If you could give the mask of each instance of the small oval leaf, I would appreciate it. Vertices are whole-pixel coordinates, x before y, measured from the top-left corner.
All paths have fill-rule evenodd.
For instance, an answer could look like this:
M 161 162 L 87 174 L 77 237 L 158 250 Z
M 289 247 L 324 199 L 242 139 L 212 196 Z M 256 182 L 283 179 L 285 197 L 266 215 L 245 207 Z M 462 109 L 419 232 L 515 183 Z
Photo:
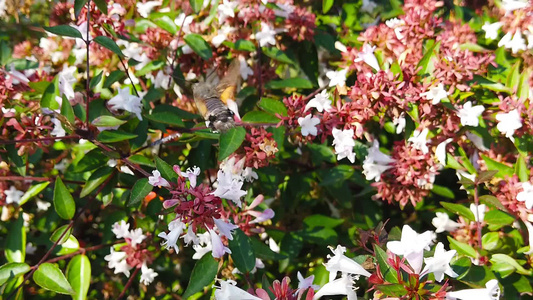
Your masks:
M 246 133 L 245 129 L 241 127 L 235 127 L 221 134 L 220 139 L 219 161 L 223 160 L 237 150 L 245 139 Z
M 241 272 L 246 273 L 251 271 L 255 266 L 256 259 L 254 251 L 249 238 L 242 230 L 236 229 L 233 233 L 233 239 L 229 241 L 229 247 L 231 251 L 231 256 L 233 260 L 235 265 L 239 270 Z
M 30 270 L 30 266 L 25 263 L 11 262 L 0 267 L 0 286 L 1 286 L 9 280 L 13 279 L 23 274 L 24 274 Z
M 55 264 L 49 263 L 42 263 L 33 275 L 33 279 L 35 283 L 45 289 L 56 292 L 56 293 L 74 295 L 75 293 L 66 278 L 61 271 Z
M 75 202 L 72 196 L 62 181 L 60 177 L 57 177 L 55 185 L 53 199 L 54 207 L 57 213 L 60 217 L 64 219 L 69 220 L 74 216 L 75 210 Z
M 111 38 L 104 36 L 99 36 L 93 39 L 93 41 L 97 43 L 116 54 L 121 58 L 125 57 L 118 45 Z
M 202 38 L 202 36 L 192 33 L 194 34 L 189 34 L 184 37 L 185 42 L 189 45 L 191 49 L 203 59 L 205 60 L 209 60 L 212 56 L 212 49 L 208 43 Z
M 43 27 L 43 29 L 51 33 L 61 36 L 69 37 L 78 38 L 82 39 L 82 35 L 79 30 L 75 28 L 68 25 L 57 25 L 59 26 L 49 27 Z
M 147 178 L 142 178 L 135 183 L 130 194 L 130 199 L 128 203 L 127 202 L 127 206 L 135 206 L 139 204 L 152 190 L 153 187 L 149 182 Z
M 78 255 L 73 257 L 69 263 L 66 270 L 66 276 L 72 288 L 75 292 L 73 299 L 76 300 L 85 300 L 89 289 L 91 276 L 91 266 L 89 258 L 85 255 Z

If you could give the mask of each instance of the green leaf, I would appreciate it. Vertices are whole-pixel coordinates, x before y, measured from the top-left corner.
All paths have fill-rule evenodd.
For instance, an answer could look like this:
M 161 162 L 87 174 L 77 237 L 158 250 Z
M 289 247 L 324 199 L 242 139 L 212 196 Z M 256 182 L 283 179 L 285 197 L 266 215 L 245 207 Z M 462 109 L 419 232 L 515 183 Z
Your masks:
M 15 166 L 18 174 L 25 176 L 26 174 L 26 168 L 24 160 L 18 153 L 18 148 L 15 147 L 15 144 L 9 144 L 4 146 L 7 151 L 7 154 L 9 158 L 9 159 Z
M 113 127 L 122 125 L 126 123 L 128 121 L 118 119 L 112 116 L 102 116 L 95 118 L 92 122 L 93 125 L 99 127 Z
M 67 240 L 62 244 L 57 247 L 56 248 L 57 252 L 54 254 L 59 255 L 64 255 L 68 254 L 73 253 L 79 250 L 79 243 L 77 239 L 72 235 L 70 235 Z
M 247 273 L 251 271 L 255 266 L 255 254 L 252 247 L 249 237 L 239 229 L 233 230 L 233 239 L 229 241 L 229 247 L 231 251 L 231 256 L 233 260 L 236 267 L 243 273 Z
M 374 250 L 375 256 L 379 265 L 381 273 L 386 282 L 394 283 L 398 283 L 398 280 L 396 271 L 389 265 L 388 260 L 387 253 L 376 244 L 374 244 Z
M 59 105 L 57 102 L 55 97 L 58 95 L 58 91 L 56 87 L 57 80 L 55 80 L 49 84 L 44 92 L 40 102 L 41 107 L 48 108 L 52 110 L 54 110 L 59 109 Z
M 66 276 L 71 286 L 75 293 L 73 297 L 74 300 L 85 300 L 90 286 L 91 276 L 91 266 L 89 258 L 85 255 L 77 255 L 72 258 L 67 266 L 66 272 Z
M 322 3 L 322 12 L 325 14 L 330 10 L 334 2 L 334 0 L 323 0 Z
M 237 40 L 234 45 L 234 49 L 240 51 L 247 51 L 251 52 L 256 50 L 256 48 L 254 44 L 250 41 L 249 40 L 245 40 L 239 39 L 241 40 Z
M 67 280 L 59 268 L 55 264 L 49 263 L 42 263 L 33 275 L 33 279 L 35 283 L 43 288 L 57 293 L 64 294 L 74 295 L 75 293 Z
M 504 254 L 496 253 L 498 254 L 493 254 L 490 260 L 494 265 L 500 265 L 509 266 L 515 269 L 517 273 L 524 275 L 531 276 L 533 272 L 533 271 L 524 269 L 515 259 L 505 254 Z
M 312 83 L 308 80 L 303 78 L 287 78 L 289 79 L 277 80 L 272 80 L 265 84 L 265 88 L 270 89 L 296 88 L 303 89 L 309 89 L 313 87 Z
M 517 61 L 509 70 L 509 74 L 507 77 L 506 86 L 510 88 L 511 89 L 513 89 L 518 86 L 518 83 L 520 75 L 520 61 Z
M 164 16 L 154 21 L 160 28 L 165 30 L 174 35 L 178 32 L 178 28 L 174 21 L 167 16 Z
M 80 13 L 82 8 L 83 8 L 87 1 L 88 0 L 75 0 L 74 3 L 74 7 L 75 15 L 76 19 L 77 19 Z
M 99 71 L 101 72 L 97 75 L 91 78 L 91 80 L 89 86 L 90 89 L 94 89 L 100 82 L 102 78 L 103 74 L 103 71 Z
M 314 214 L 316 215 L 311 215 L 305 218 L 304 217 L 303 223 L 309 227 L 309 228 L 320 227 L 330 228 L 334 228 L 342 224 L 345 220 L 343 219 L 333 218 L 319 214 Z
M 61 112 L 61 115 L 65 116 L 70 123 L 73 124 L 74 124 L 75 120 L 75 116 L 74 111 L 70 103 L 64 94 L 62 97 L 62 104 L 60 112 Z
M 437 56 L 437 54 L 439 51 L 440 46 L 440 42 L 436 43 L 432 40 L 430 40 L 431 45 L 427 50 L 422 58 L 418 64 L 419 70 L 418 74 L 421 75 L 430 74 L 430 76 L 433 72 L 434 68 L 434 61 Z
M 11 262 L 1 266 L 0 267 L 0 287 L 8 281 L 13 279 L 26 273 L 30 270 L 30 266 L 25 263 Z
M 273 115 L 278 114 L 282 116 L 287 116 L 287 109 L 283 103 L 283 102 L 269 98 L 262 98 L 258 105 L 261 108 L 265 111 Z
M 31 186 L 25 193 L 21 198 L 20 202 L 19 203 L 20 206 L 27 202 L 29 200 L 37 195 L 48 186 L 50 182 L 46 181 L 47 182 L 42 182 Z
M 129 201 L 126 206 L 135 206 L 139 204 L 152 190 L 153 186 L 149 183 L 147 178 L 142 178 L 137 181 L 133 187 L 131 191 Z
M 251 243 L 253 248 L 253 250 L 257 258 L 263 259 L 266 260 L 281 260 L 287 258 L 287 256 L 279 253 L 277 253 L 271 250 L 270 247 L 263 242 L 255 238 L 250 238 Z
M 138 135 L 131 133 L 123 131 L 117 130 L 107 130 L 100 132 L 97 137 L 97 140 L 104 143 L 112 143 L 136 138 Z
M 184 37 L 184 41 L 191 47 L 191 49 L 203 59 L 205 60 L 209 60 L 212 56 L 212 48 L 200 35 L 192 33 L 190 34 L 189 34 Z
M 153 112 L 149 115 L 145 115 L 146 119 L 147 119 L 153 122 L 161 123 L 173 126 L 180 127 L 185 127 L 185 123 L 183 122 L 182 118 L 178 116 L 171 111 L 157 112 Z
M 243 116 L 242 119 L 243 122 L 252 123 L 268 123 L 277 124 L 280 120 L 280 119 L 273 115 L 269 113 L 261 111 L 250 111 Z
M 480 172 L 478 176 L 475 178 L 476 182 L 481 183 L 487 182 L 491 180 L 498 172 L 499 171 L 493 170 L 491 171 L 484 171 Z
M 487 224 L 492 225 L 503 226 L 512 224 L 515 220 L 515 217 L 505 212 L 498 210 L 489 210 L 485 215 L 484 220 Z
M 107 5 L 107 1 L 103 0 L 93 0 L 93 1 L 96 5 L 99 10 L 105 15 L 109 14 L 108 13 Z
M 53 198 L 54 208 L 58 215 L 62 218 L 68 220 L 72 219 L 74 215 L 76 207 L 75 202 L 72 196 L 62 181 L 60 177 L 56 177 L 56 179 Z
M 155 158 L 155 162 L 157 170 L 161 173 L 161 176 L 170 182 L 176 182 L 178 178 L 178 174 L 174 171 L 172 166 L 167 163 L 163 160 L 156 156 Z
M 285 52 L 279 49 L 274 47 L 269 47 L 271 48 L 264 47 L 263 49 L 263 53 L 267 56 L 271 58 L 280 62 L 294 65 L 296 63 L 291 59 L 289 58 Z
M 201 10 L 203 6 L 204 1 L 202 0 L 189 0 L 189 3 L 195 14 L 198 14 Z
M 90 176 L 85 185 L 80 193 L 80 198 L 82 198 L 88 195 L 94 190 L 107 180 L 108 177 L 113 173 L 114 169 L 106 166 L 98 169 Z
M 516 96 L 517 95 L 519 99 L 519 101 L 524 101 L 529 98 L 530 90 L 529 82 L 530 74 L 530 69 L 525 69 L 522 73 L 519 79 Z
M 472 221 L 475 221 L 475 217 L 473 212 L 468 208 L 460 204 L 451 203 L 445 202 L 440 202 L 441 205 L 448 210 L 453 213 L 458 214 Z
M 171 105 L 163 104 L 159 104 L 152 110 L 152 114 L 157 113 L 168 112 L 172 113 L 175 117 L 175 118 L 186 119 L 186 120 L 197 119 L 201 117 L 200 115 L 194 114 Z
M 124 58 L 125 56 L 122 52 L 118 45 L 115 42 L 115 41 L 108 37 L 104 36 L 98 36 L 93 39 L 93 41 L 97 43 L 116 54 L 121 58 Z
M 403 284 L 378 284 L 377 286 L 376 284 L 376 289 L 388 296 L 397 296 L 395 297 L 405 296 L 407 293 L 407 291 Z
M 461 242 L 460 242 L 449 236 L 448 235 L 448 240 L 450 244 L 450 248 L 455 250 L 459 253 L 466 255 L 470 257 L 475 258 L 478 256 L 476 250 L 471 246 L 465 243 Z
M 479 198 L 479 200 L 480 202 L 488 205 L 491 207 L 493 207 L 503 211 L 507 211 L 507 209 L 495 196 L 489 195 L 484 195 Z
M 488 170 L 497 170 L 498 172 L 495 176 L 495 177 L 504 179 L 506 175 L 507 176 L 511 177 L 514 173 L 514 169 L 502 163 L 496 161 L 484 155 L 480 155 L 485 162 Z
M 5 248 L 4 252 L 6 260 L 9 262 L 16 262 L 21 263 L 25 261 L 26 247 L 26 231 L 23 218 L 22 212 L 20 212 L 18 218 L 15 220 L 10 222 L 9 231 L 8 229 L 7 235 L 4 246 Z
M 102 152 L 99 148 L 95 148 L 85 154 L 81 160 L 74 166 L 73 171 L 76 172 L 84 172 L 93 170 L 105 165 L 109 158 L 104 154 Z
M 126 76 L 124 72 L 121 70 L 115 70 L 110 73 L 105 80 L 103 86 L 103 88 L 108 88 L 114 83 L 120 80 Z
M 525 182 L 529 181 L 529 177 L 530 177 L 529 173 L 529 169 L 527 165 L 526 160 L 523 155 L 519 155 L 517 161 L 515 165 L 515 174 L 517 175 L 521 182 Z
M 476 75 L 474 75 L 473 82 L 477 82 L 477 84 L 483 88 L 493 91 L 498 92 L 504 92 L 509 94 L 513 91 L 507 87 L 499 82 L 495 82 L 483 77 Z
M 194 294 L 201 291 L 206 287 L 211 285 L 218 271 L 218 262 L 209 254 L 205 254 L 207 255 L 203 255 L 201 259 L 197 261 L 191 273 L 189 283 L 182 297 L 183 299 L 187 299 Z
M 488 232 L 482 236 L 482 243 L 483 249 L 490 251 L 496 250 L 500 245 L 501 243 L 500 233 L 498 232 Z
M 434 184 L 432 189 L 431 191 L 437 195 L 447 198 L 451 199 L 455 199 L 455 196 L 452 190 L 446 187 Z
M 64 225 L 54 231 L 49 239 L 53 242 L 60 241 L 56 244 L 60 245 L 64 243 L 68 240 L 72 233 L 72 227 L 68 225 Z
M 43 29 L 47 31 L 56 35 L 68 37 L 78 38 L 82 39 L 82 35 L 79 30 L 75 28 L 68 25 L 57 25 L 59 26 L 49 27 L 43 27 Z
M 225 132 L 220 135 L 220 144 L 218 160 L 221 161 L 236 151 L 240 146 L 244 140 L 246 135 L 246 130 L 242 127 L 235 127 Z

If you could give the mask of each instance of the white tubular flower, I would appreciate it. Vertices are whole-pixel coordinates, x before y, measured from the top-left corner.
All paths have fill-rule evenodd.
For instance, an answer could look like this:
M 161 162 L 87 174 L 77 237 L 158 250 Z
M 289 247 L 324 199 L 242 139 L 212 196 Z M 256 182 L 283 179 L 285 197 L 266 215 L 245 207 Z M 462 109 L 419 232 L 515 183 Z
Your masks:
M 331 280 L 321 288 L 314 294 L 313 300 L 317 300 L 324 296 L 331 295 L 346 295 L 348 300 L 357 300 L 357 296 L 355 292 L 354 282 L 350 276 L 344 273 L 340 278 Z
M 496 300 L 500 299 L 500 290 L 497 279 L 492 279 L 485 284 L 486 288 L 478 289 L 469 289 L 458 291 L 452 291 L 446 293 L 446 299 L 477 300 Z
M 454 278 L 459 275 L 453 271 L 450 265 L 451 260 L 456 254 L 456 250 L 445 251 L 443 244 L 439 242 L 436 246 L 434 253 L 434 257 L 430 258 L 425 258 L 424 260 L 426 264 L 422 273 L 423 274 L 434 273 L 436 281 L 441 282 L 444 278 L 444 274 Z
M 485 204 L 481 204 L 477 206 L 473 203 L 470 206 L 470 210 L 473 212 L 475 219 L 476 222 L 483 222 L 486 209 L 486 205 Z
M 469 101 L 464 104 L 462 108 L 458 110 L 457 114 L 460 118 L 462 126 L 470 126 L 477 127 L 479 124 L 479 116 L 481 116 L 485 109 L 482 105 L 471 106 L 473 102 Z
M 179 238 L 182 234 L 184 229 L 185 229 L 186 224 L 181 221 L 180 219 L 176 219 L 168 224 L 169 233 L 162 232 L 158 234 L 158 237 L 165 239 L 166 241 L 162 243 L 162 246 L 165 246 L 166 249 L 173 247 L 176 253 L 179 253 L 179 248 L 177 244 L 177 242 Z
M 149 182 L 150 185 L 154 186 L 165 187 L 169 187 L 170 185 L 168 181 L 162 177 L 159 171 L 157 170 L 153 170 L 152 173 L 153 176 L 149 176 L 148 178 Z
M 333 128 L 332 132 L 333 138 L 334 136 L 333 144 L 335 147 L 335 152 L 337 155 L 337 160 L 342 160 L 340 159 L 347 158 L 353 164 L 355 160 L 355 153 L 353 152 L 353 148 L 355 145 L 355 141 L 353 137 L 354 132 L 353 129 L 345 130 L 340 130 L 336 128 Z
M 521 184 L 523 190 L 519 193 L 517 195 L 516 199 L 521 202 L 525 202 L 525 205 L 527 209 L 532 209 L 533 207 L 533 184 L 532 186 L 530 182 L 524 182 Z
M 365 44 L 362 50 L 359 54 L 358 52 L 358 57 L 354 59 L 354 62 L 358 62 L 362 61 L 364 62 L 377 71 L 379 71 L 380 67 L 376 57 L 374 54 L 374 50 L 376 49 L 376 46 L 372 46 L 369 44 Z
M 115 222 L 112 226 L 112 231 L 118 239 L 127 237 L 128 235 L 129 237 L 129 228 L 130 224 L 125 222 L 126 221 L 122 220 L 119 222 Z
M 109 100 L 108 103 L 111 107 L 111 108 L 115 110 L 120 109 L 127 111 L 136 115 L 139 120 L 143 120 L 141 115 L 142 109 L 141 98 L 136 96 L 131 95 L 129 87 L 122 88 L 124 89 L 119 89 L 118 94 Z
M 335 248 L 329 247 L 334 255 L 327 255 L 328 261 L 324 264 L 326 268 L 330 273 L 330 282 L 336 277 L 338 272 L 356 275 L 361 275 L 369 278 L 372 274 L 365 270 L 363 267 L 353 260 L 345 256 L 346 248 L 340 245 Z
M 403 255 L 407 260 L 415 272 L 419 274 L 422 266 L 423 258 L 423 251 L 431 249 L 429 247 L 435 238 L 435 234 L 431 231 L 427 231 L 421 234 L 419 234 L 413 230 L 410 226 L 404 225 L 402 229 L 401 241 L 391 241 L 387 243 L 387 249 L 397 255 Z
M 428 92 L 423 93 L 420 95 L 424 97 L 428 100 L 431 100 L 433 105 L 435 105 L 441 102 L 441 100 L 446 98 L 447 96 L 447 92 L 444 88 L 444 84 L 440 83 L 435 87 L 435 86 L 430 88 Z
M 147 267 L 146 262 L 144 262 L 141 268 L 141 275 L 140 282 L 144 284 L 144 285 L 148 285 L 153 282 L 156 276 L 158 276 L 158 272 L 157 274 L 153 269 Z
M 236 282 L 230 280 L 226 281 L 221 280 L 217 279 L 221 287 L 216 287 L 215 294 L 215 300 L 235 300 L 239 299 L 246 300 L 263 300 L 241 289 L 236 286 Z
M 300 117 L 298 118 L 298 122 L 301 127 L 301 133 L 304 137 L 309 135 L 316 136 L 318 132 L 317 125 L 320 124 L 320 119 L 309 114 L 305 117 Z
M 506 137 L 510 139 L 514 142 L 514 132 L 518 129 L 522 127 L 522 119 L 517 109 L 515 109 L 507 113 L 498 113 L 496 116 L 496 120 L 498 121 L 497 128 L 501 133 L 505 134 Z
M 23 195 L 24 195 L 24 192 L 16 189 L 14 186 L 11 186 L 8 190 L 4 190 L 4 193 L 6 197 L 5 200 L 7 204 L 9 204 L 14 203 L 19 204 Z
M 225 236 L 230 240 L 232 240 L 233 239 L 232 234 L 232 230 L 239 228 L 238 226 L 222 220 L 213 218 L 215 224 L 221 234 Z
M 456 230 L 457 228 L 461 227 L 461 225 L 454 221 L 450 220 L 450 219 L 447 213 L 437 212 L 436 211 L 436 215 L 437 216 L 432 219 L 432 225 L 436 227 L 435 233 L 440 233 L 446 231 L 452 232 Z
M 427 138 L 427 136 L 429 132 L 428 128 L 424 128 L 422 131 L 418 130 L 413 131 L 413 136 L 408 139 L 408 141 L 412 143 L 412 146 L 416 149 L 421 150 L 424 154 L 428 154 L 429 150 L 426 144 L 431 140 Z
M 327 90 L 323 90 L 322 92 L 318 94 L 312 99 L 308 102 L 305 108 L 305 112 L 306 111 L 310 108 L 315 108 L 319 112 L 328 111 L 332 108 L 331 105 L 332 101 L 331 101 L 328 93 Z

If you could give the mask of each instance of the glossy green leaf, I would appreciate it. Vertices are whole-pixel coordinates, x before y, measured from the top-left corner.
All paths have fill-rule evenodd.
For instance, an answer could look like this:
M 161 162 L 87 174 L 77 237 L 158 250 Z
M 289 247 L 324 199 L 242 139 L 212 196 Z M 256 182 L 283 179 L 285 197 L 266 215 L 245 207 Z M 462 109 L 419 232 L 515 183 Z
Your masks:
M 452 190 L 446 187 L 439 185 L 434 184 L 432 189 L 430 190 L 437 195 L 450 199 L 455 199 L 455 196 Z
M 107 15 L 108 14 L 107 3 L 105 0 L 92 0 L 96 5 L 99 10 L 105 15 Z
M 511 89 L 515 89 L 518 85 L 518 83 L 520 75 L 520 63 L 518 60 L 509 70 L 509 74 L 507 77 L 506 86 L 510 88 Z
M 441 205 L 445 208 L 451 212 L 462 216 L 470 220 L 470 221 L 474 221 L 475 219 L 474 213 L 468 208 L 460 204 L 451 203 L 445 202 L 440 202 Z
M 295 62 L 287 56 L 287 54 L 281 50 L 275 47 L 264 47 L 263 50 L 263 54 L 264 54 L 269 57 L 280 62 L 290 64 L 295 64 Z
M 515 174 L 517 175 L 521 182 L 528 182 L 530 177 L 529 173 L 529 169 L 525 159 L 523 155 L 519 155 L 516 163 L 515 164 Z
M 72 106 L 64 94 L 62 97 L 62 102 L 61 111 L 60 109 L 61 115 L 62 115 L 72 124 L 74 124 L 75 120 L 75 115 Z
M 489 195 L 484 195 L 479 198 L 480 203 L 486 204 L 490 207 L 493 207 L 503 211 L 507 211 L 507 209 L 495 196 Z
M 246 135 L 246 130 L 242 127 L 235 127 L 225 132 L 220 135 L 220 146 L 218 160 L 221 161 L 236 151 L 240 146 L 244 140 Z
M 62 244 L 57 246 L 55 250 L 58 251 L 54 254 L 59 255 L 64 255 L 76 252 L 80 249 L 79 242 L 75 237 L 74 235 L 70 235 L 66 241 Z
M 449 236 L 447 238 L 450 244 L 450 248 L 456 250 L 459 254 L 463 254 L 473 258 L 477 258 L 479 256 L 478 255 L 475 249 L 471 246 L 465 243 L 461 242 L 460 242 Z
M 170 182 L 176 182 L 178 177 L 178 174 L 174 171 L 172 166 L 167 163 L 163 160 L 158 157 L 155 157 L 155 162 L 157 170 L 161 173 L 161 176 Z
M 119 130 L 106 130 L 101 132 L 97 135 L 97 140 L 104 143 L 113 143 L 136 138 L 139 135 Z
M 309 80 L 302 78 L 290 78 L 286 79 L 278 80 L 273 80 L 268 82 L 265 84 L 265 88 L 270 89 L 296 88 L 305 89 L 310 89 L 314 86 L 313 85 Z
M 209 60 L 212 56 L 212 49 L 210 45 L 204 40 L 202 36 L 197 34 L 191 33 L 192 34 L 188 34 L 184 37 L 184 41 L 191 47 L 191 49 L 203 59 L 205 60 Z
M 124 58 L 125 56 L 122 52 L 118 45 L 115 42 L 115 41 L 110 38 L 106 36 L 98 36 L 93 39 L 93 41 L 97 43 L 116 54 L 121 58 Z
M 55 230 L 52 234 L 50 238 L 51 241 L 55 243 L 57 241 L 58 241 L 57 245 L 60 245 L 66 242 L 72 233 L 72 227 L 68 225 L 64 225 L 59 228 Z
M 203 6 L 204 1 L 202 0 L 189 0 L 189 3 L 191 7 L 192 8 L 194 13 L 198 14 L 201 10 Z
M 68 281 L 59 268 L 55 264 L 49 263 L 42 263 L 39 267 L 33 274 L 33 279 L 35 283 L 43 288 L 57 293 L 64 294 L 74 295 L 75 293 Z
M 75 293 L 73 296 L 73 300 L 83 300 L 87 298 L 87 294 L 90 286 L 91 276 L 91 266 L 89 258 L 85 255 L 77 255 L 72 258 L 67 266 L 66 273 L 67 279 Z
M 113 174 L 114 169 L 106 166 L 107 167 L 102 167 L 98 169 L 90 176 L 85 185 L 80 193 L 80 197 L 82 198 L 88 195 L 94 190 L 102 185 L 108 178 L 110 176 Z
M 59 26 L 47 27 L 43 27 L 44 30 L 59 36 L 69 37 L 78 38 L 82 39 L 82 35 L 79 30 L 71 26 L 67 25 L 57 25 Z
M 167 16 L 164 16 L 154 21 L 160 28 L 174 35 L 178 32 L 178 28 L 174 21 Z
M 126 76 L 123 70 L 116 70 L 114 71 L 113 71 L 108 75 L 104 81 L 103 88 L 108 88 L 114 83 L 120 80 Z
M 259 107 L 265 111 L 269 113 L 274 115 L 278 114 L 282 116 L 287 116 L 287 109 L 286 107 L 281 101 L 275 100 L 271 98 L 262 98 L 260 102 L 259 103 Z
M 11 262 L 4 265 L 0 266 L 0 286 L 1 286 L 6 283 L 6 282 L 24 274 L 30 270 L 30 266 L 25 263 Z
M 20 212 L 18 218 L 15 220 L 10 221 L 9 228 L 5 242 L 4 247 L 5 247 L 4 251 L 5 257 L 8 262 L 16 262 L 21 263 L 25 261 L 26 247 L 26 229 L 24 223 L 22 212 Z
M 201 259 L 197 261 L 191 273 L 189 283 L 182 297 L 183 299 L 187 299 L 194 294 L 203 290 L 206 286 L 210 286 L 212 282 L 213 282 L 218 271 L 218 263 L 209 253 L 204 255 L 203 255 Z
M 484 155 L 481 155 L 481 157 L 485 162 L 487 166 L 488 170 L 495 170 L 499 172 L 495 175 L 495 177 L 504 179 L 506 176 L 510 177 L 514 174 L 514 170 L 513 168 L 502 163 L 496 161 Z
M 233 231 L 233 239 L 228 241 L 231 252 L 231 256 L 233 260 L 236 267 L 243 273 L 247 273 L 251 271 L 255 266 L 256 259 L 255 258 L 255 254 L 249 238 L 242 230 L 238 229 Z
M 498 254 L 493 254 L 490 260 L 494 265 L 499 265 L 510 266 L 515 269 L 517 273 L 530 276 L 533 274 L 533 270 L 527 270 L 523 267 L 513 258 L 505 254 L 504 254 L 496 253 Z
M 381 273 L 386 282 L 394 283 L 398 283 L 398 280 L 396 271 L 389 265 L 388 260 L 387 253 L 377 245 L 375 243 L 374 246 L 374 251 L 377 262 L 379 264 Z
M 149 182 L 147 178 L 142 178 L 137 181 L 131 190 L 129 202 L 128 201 L 127 206 L 135 206 L 139 204 L 152 190 L 153 187 Z
M 484 220 L 487 224 L 492 225 L 494 225 L 503 226 L 512 224 L 515 221 L 515 217 L 505 212 L 498 210 L 489 210 L 485 215 Z
M 334 218 L 319 214 L 315 214 L 307 217 L 303 220 L 303 223 L 310 228 L 319 227 L 334 228 L 342 224 L 346 220 L 342 219 Z
M 430 41 L 432 44 L 428 48 L 424 55 L 418 64 L 419 70 L 418 74 L 421 75 L 428 74 L 432 74 L 435 67 L 434 66 L 434 62 L 436 58 L 439 51 L 440 46 L 440 42 L 435 43 L 434 41 Z
M 322 3 L 322 12 L 325 14 L 330 10 L 334 2 L 334 0 L 323 0 Z
M 250 236 L 251 245 L 252 243 L 253 250 L 257 258 L 258 258 L 266 260 L 281 260 L 287 258 L 287 256 L 279 253 L 277 253 L 271 250 L 269 246 L 263 242 L 255 238 L 251 237 Z
M 113 127 L 122 125 L 126 123 L 126 121 L 125 120 L 121 120 L 112 116 L 102 116 L 95 118 L 92 122 L 93 125 L 99 127 Z
M 247 51 L 251 52 L 256 50 L 256 48 L 254 44 L 250 41 L 249 40 L 245 40 L 239 39 L 241 40 L 237 40 L 234 45 L 234 49 L 240 51 Z
M 75 0 L 74 3 L 74 9 L 76 18 L 78 18 L 79 14 L 80 14 L 81 10 L 84 6 L 86 4 L 87 0 Z
M 45 182 L 41 182 L 37 184 L 31 186 L 24 194 L 21 198 L 19 204 L 20 205 L 22 205 L 32 198 L 36 196 L 47 187 L 50 183 L 51 182 L 47 181 Z
M 106 164 L 109 159 L 105 154 L 103 154 L 101 149 L 97 148 L 86 153 L 76 165 L 74 166 L 73 171 L 76 172 L 84 172 L 93 170 L 106 165 Z
M 58 96 L 58 90 L 56 86 L 57 82 L 57 80 L 55 80 L 49 84 L 44 92 L 40 102 L 41 107 L 48 108 L 52 110 L 60 109 L 59 108 L 59 104 L 56 100 L 56 96 Z
M 149 115 L 145 115 L 145 117 L 149 120 L 153 122 L 161 123 L 173 126 L 180 127 L 185 127 L 185 125 L 182 119 L 182 118 L 170 111 L 166 111 L 164 112 L 153 112 Z
M 277 124 L 280 120 L 280 119 L 273 115 L 269 113 L 261 111 L 251 111 L 246 114 L 242 117 L 242 121 L 244 122 L 251 123 L 264 123 Z
M 70 193 L 67 188 L 62 181 L 60 177 L 57 177 L 56 179 L 53 198 L 54 208 L 59 216 L 64 219 L 69 220 L 73 218 L 76 208 L 75 201 Z
M 529 98 L 531 88 L 529 85 L 530 71 L 531 73 L 530 69 L 525 69 L 522 73 L 519 78 L 519 79 L 516 96 L 517 95 L 519 99 L 519 101 L 524 101 Z

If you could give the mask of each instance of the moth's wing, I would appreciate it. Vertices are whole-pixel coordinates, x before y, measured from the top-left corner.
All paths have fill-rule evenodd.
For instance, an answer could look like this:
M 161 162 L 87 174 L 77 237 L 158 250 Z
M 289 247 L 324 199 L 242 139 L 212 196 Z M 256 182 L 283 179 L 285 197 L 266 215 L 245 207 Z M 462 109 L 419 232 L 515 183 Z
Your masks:
M 226 74 L 220 81 L 216 87 L 216 91 L 220 100 L 227 105 L 227 99 L 235 100 L 236 95 L 237 91 L 237 87 L 240 86 L 240 78 L 241 80 L 240 71 L 240 63 L 238 59 L 234 59 L 230 65 Z
M 214 98 L 218 97 L 217 96 L 216 92 L 213 86 L 212 86 L 204 81 L 197 83 L 192 86 L 193 96 L 197 108 L 200 114 L 206 119 L 207 119 L 208 112 L 206 103 L 206 99 Z

